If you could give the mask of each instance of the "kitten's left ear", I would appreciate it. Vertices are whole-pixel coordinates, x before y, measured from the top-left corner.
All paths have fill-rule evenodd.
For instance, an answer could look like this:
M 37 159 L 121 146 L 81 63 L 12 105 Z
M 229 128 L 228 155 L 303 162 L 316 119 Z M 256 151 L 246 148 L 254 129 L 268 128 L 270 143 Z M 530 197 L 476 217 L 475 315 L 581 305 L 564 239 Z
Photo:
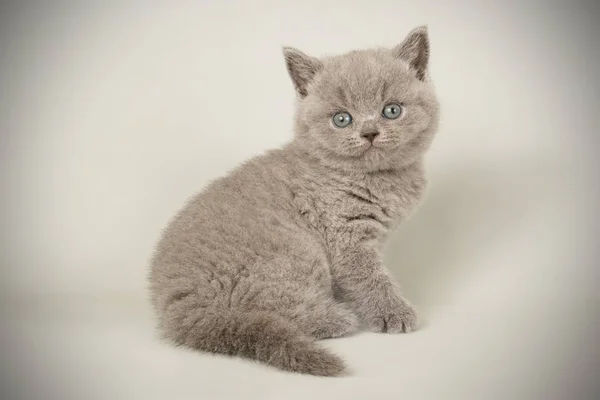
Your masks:
M 428 66 L 429 54 L 429 40 L 426 26 L 421 26 L 411 31 L 402 43 L 394 48 L 392 51 L 394 56 L 403 60 L 408 63 L 410 67 L 416 71 L 416 77 L 423 82 L 425 80 Z
M 323 65 L 321 61 L 313 57 L 311 57 L 294 48 L 284 46 L 283 51 L 288 72 L 292 80 L 296 90 L 301 97 L 306 97 L 308 93 L 307 88 L 314 77 L 323 67 Z

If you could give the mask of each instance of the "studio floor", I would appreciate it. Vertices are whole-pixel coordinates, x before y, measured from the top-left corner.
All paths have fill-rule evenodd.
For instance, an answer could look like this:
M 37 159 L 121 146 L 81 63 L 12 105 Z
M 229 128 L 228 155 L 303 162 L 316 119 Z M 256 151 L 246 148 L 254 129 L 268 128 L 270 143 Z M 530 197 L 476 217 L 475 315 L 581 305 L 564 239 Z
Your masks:
M 411 399 L 589 399 L 598 387 L 597 340 L 592 334 L 596 300 L 585 293 L 559 291 L 575 283 L 551 265 L 538 265 L 548 269 L 541 275 L 532 264 L 504 264 L 500 261 L 475 278 L 478 284 L 465 284 L 446 297 L 447 303 L 422 308 L 423 326 L 418 332 L 401 335 L 360 333 L 350 337 L 321 342 L 346 360 L 349 367 L 348 376 L 339 378 L 322 378 L 286 373 L 245 360 L 199 353 L 170 346 L 157 337 L 150 308 L 145 301 L 126 298 L 63 296 L 3 301 L 9 319 L 7 348 L 3 352 L 3 375 L 6 399 L 290 399 L 366 399 L 383 396 Z M 431 290 L 431 298 L 437 300 L 445 294 Z M 530 285 L 547 290 L 531 292 Z

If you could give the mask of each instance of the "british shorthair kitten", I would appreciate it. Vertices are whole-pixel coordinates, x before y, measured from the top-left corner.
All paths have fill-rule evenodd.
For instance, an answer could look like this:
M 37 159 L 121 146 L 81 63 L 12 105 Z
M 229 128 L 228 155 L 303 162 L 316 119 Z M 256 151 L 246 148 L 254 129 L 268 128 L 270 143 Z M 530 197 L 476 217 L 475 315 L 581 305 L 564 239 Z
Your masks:
M 176 344 L 203 351 L 251 358 L 287 371 L 326 376 L 341 375 L 346 367 L 342 360 L 319 345 L 316 340 L 343 336 L 358 330 L 361 324 L 376 332 L 403 333 L 417 328 L 417 315 L 382 264 L 381 248 L 388 233 L 416 207 L 426 186 L 422 159 L 437 129 L 439 108 L 428 74 L 429 41 L 425 26 L 413 30 L 402 43 L 393 48 L 361 50 L 326 58 L 313 58 L 293 48 L 284 48 L 285 62 L 298 96 L 294 139 L 282 148 L 270 151 L 247 161 L 226 176 L 215 181 L 190 200 L 167 226 L 153 256 L 149 280 L 152 298 L 164 336 Z

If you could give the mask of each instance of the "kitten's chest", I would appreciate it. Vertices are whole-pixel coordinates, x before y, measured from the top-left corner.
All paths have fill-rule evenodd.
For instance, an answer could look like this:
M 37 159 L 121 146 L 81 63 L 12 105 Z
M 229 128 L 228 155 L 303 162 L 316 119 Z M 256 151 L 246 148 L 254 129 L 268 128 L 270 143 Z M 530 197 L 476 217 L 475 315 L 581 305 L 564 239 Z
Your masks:
M 308 181 L 304 192 L 296 199 L 301 213 L 313 227 L 326 234 L 341 232 L 361 233 L 370 237 L 382 237 L 399 222 L 411 212 L 419 201 L 426 185 L 425 179 L 420 171 L 407 171 L 407 173 L 392 173 L 359 177 L 334 176 L 330 177 L 318 177 Z

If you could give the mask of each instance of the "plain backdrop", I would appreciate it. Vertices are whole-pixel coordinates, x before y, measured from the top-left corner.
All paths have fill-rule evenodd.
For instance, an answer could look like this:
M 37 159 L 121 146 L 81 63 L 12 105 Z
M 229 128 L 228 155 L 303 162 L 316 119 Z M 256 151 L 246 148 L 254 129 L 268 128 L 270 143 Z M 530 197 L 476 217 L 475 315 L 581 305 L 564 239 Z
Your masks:
M 202 1 L 190 2 L 17 2 L 1 5 L 0 20 L 1 312 L 2 353 L 0 367 L 2 399 L 318 399 L 322 398 L 485 399 L 591 399 L 600 397 L 600 308 L 598 254 L 598 177 L 600 8 L 595 1 L 290 1 Z M 373 46 L 395 46 L 414 26 L 428 24 L 431 43 L 431 72 L 442 106 L 441 128 L 427 159 L 430 188 L 422 208 L 390 238 L 385 261 L 421 314 L 426 324 L 415 334 L 395 336 L 367 333 L 324 343 L 349 362 L 350 377 L 332 379 L 287 374 L 251 362 L 172 348 L 157 339 L 146 290 L 147 264 L 161 230 L 186 199 L 242 161 L 291 139 L 294 92 L 284 67 L 281 46 L 294 46 L 315 57 Z

